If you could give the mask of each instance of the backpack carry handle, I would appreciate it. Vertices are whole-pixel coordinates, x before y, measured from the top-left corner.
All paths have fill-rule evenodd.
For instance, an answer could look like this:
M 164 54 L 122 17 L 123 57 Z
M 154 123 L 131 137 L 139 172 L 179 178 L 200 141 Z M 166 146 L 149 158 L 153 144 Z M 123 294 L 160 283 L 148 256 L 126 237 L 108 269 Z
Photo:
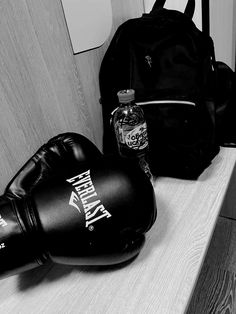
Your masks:
M 153 6 L 151 11 L 155 11 L 161 8 L 163 8 L 166 1 L 167 0 L 156 0 Z
M 188 0 L 184 13 L 192 19 L 195 11 L 195 0 Z
M 195 0 L 188 0 L 184 13 L 185 14 L 192 19 L 194 14 L 195 8 Z M 164 7 L 166 0 L 156 0 L 152 8 L 151 12 L 154 11 L 158 10 Z

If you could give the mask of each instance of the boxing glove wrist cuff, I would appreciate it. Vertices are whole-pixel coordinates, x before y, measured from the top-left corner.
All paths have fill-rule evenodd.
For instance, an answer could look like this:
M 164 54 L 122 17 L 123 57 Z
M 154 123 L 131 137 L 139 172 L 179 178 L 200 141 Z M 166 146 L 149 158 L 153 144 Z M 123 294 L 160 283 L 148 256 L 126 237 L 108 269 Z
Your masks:
M 40 238 L 40 233 L 38 229 L 35 216 L 32 210 L 30 199 L 26 198 L 14 200 L 1 195 L 0 200 L 0 271 L 1 275 L 6 276 L 33 268 L 43 264 L 47 258 L 42 252 Z

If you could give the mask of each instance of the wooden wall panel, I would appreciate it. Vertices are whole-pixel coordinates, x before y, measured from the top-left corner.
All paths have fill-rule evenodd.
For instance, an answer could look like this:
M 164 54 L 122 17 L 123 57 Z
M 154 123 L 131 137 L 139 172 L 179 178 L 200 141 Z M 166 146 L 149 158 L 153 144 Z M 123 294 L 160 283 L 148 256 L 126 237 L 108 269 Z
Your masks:
M 60 0 L 2 0 L 0 7 L 0 169 L 1 173 L 0 194 L 9 180 L 15 173 L 37 149 L 51 137 L 63 132 L 70 131 L 82 133 L 101 148 L 102 144 L 102 121 L 101 106 L 99 102 L 99 96 L 98 73 L 101 61 L 109 41 L 104 46 L 78 55 L 74 55 L 72 49 L 61 2 Z M 119 1 L 113 0 L 113 28 L 111 36 L 119 24 L 131 17 L 139 15 L 143 12 L 143 0 L 125 0 Z
M 29 13 L 31 17 L 32 23 L 41 52 L 51 83 L 51 91 L 55 94 L 57 107 L 52 108 L 54 113 L 57 118 L 57 111 L 64 124 L 64 129 L 71 129 L 82 133 L 86 135 L 91 139 L 94 139 L 93 130 L 91 127 L 91 121 L 85 101 L 74 57 L 72 51 L 62 8 L 60 0 L 55 1 L 43 0 L 26 0 Z

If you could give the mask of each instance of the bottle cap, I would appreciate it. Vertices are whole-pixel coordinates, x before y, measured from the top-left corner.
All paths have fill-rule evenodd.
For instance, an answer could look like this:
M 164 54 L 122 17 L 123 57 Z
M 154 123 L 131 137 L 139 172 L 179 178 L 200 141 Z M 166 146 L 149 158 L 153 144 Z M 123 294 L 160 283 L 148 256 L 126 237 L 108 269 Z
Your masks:
M 127 90 L 122 90 L 117 93 L 118 98 L 120 103 L 127 103 L 133 101 L 135 98 L 135 91 L 132 89 L 125 89 Z

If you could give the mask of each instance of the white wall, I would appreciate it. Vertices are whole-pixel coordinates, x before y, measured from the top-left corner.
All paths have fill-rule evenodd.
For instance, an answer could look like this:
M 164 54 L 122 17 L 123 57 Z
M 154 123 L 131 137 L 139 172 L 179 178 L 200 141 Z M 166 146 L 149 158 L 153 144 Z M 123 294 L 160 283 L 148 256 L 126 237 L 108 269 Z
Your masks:
M 210 0 L 210 32 L 215 44 L 216 58 L 218 60 L 223 61 L 228 64 L 233 70 L 235 66 L 235 59 L 236 27 L 236 5 L 235 0 Z

